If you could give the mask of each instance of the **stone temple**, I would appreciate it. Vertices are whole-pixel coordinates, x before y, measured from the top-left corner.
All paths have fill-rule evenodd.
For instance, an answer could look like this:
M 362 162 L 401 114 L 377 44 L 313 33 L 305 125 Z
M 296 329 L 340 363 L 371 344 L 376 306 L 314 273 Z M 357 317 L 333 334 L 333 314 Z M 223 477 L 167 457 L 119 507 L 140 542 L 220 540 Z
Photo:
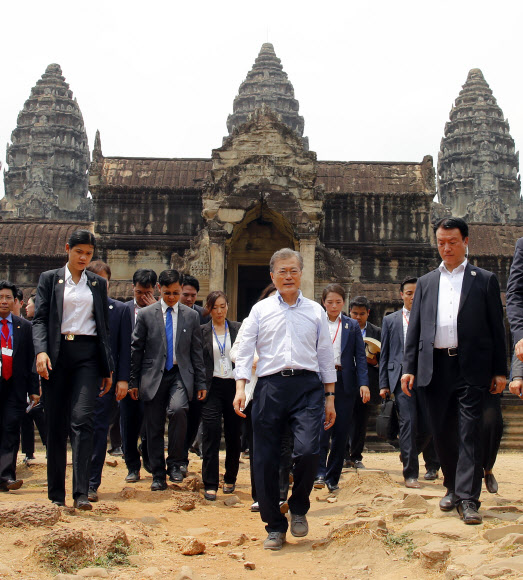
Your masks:
M 473 68 L 454 105 L 444 131 L 438 165 L 439 203 L 435 201 L 437 181 L 431 156 L 412 162 L 365 162 L 318 160 L 304 134 L 304 123 L 293 88 L 271 44 L 265 43 L 240 88 L 227 119 L 228 134 L 208 158 L 134 158 L 103 155 L 99 132 L 96 137 L 90 166 L 87 139 L 80 110 L 58 65 L 52 63 L 34 87 L 19 116 L 7 151 L 6 196 L 0 201 L 2 250 L 0 257 L 0 277 L 12 279 L 28 293 L 35 289 L 40 271 L 64 264 L 63 249 L 68 233 L 81 226 L 93 229 L 99 240 L 98 255 L 113 267 L 112 295 L 123 300 L 131 296 L 131 276 L 138 267 L 152 267 L 158 272 L 170 266 L 195 275 L 202 284 L 201 298 L 211 289 L 225 289 L 231 300 L 230 318 L 243 320 L 261 290 L 269 281 L 267 261 L 274 251 L 286 245 L 301 251 L 305 261 L 303 292 L 317 300 L 326 284 L 336 280 L 345 286 L 350 296 L 366 294 L 373 304 L 371 320 L 380 322 L 383 315 L 399 307 L 398 284 L 406 275 L 422 275 L 439 263 L 430 224 L 437 218 L 451 213 L 466 217 L 471 224 L 471 261 L 496 272 L 504 291 L 516 239 L 523 234 L 523 220 L 518 159 L 507 122 L 481 72 Z

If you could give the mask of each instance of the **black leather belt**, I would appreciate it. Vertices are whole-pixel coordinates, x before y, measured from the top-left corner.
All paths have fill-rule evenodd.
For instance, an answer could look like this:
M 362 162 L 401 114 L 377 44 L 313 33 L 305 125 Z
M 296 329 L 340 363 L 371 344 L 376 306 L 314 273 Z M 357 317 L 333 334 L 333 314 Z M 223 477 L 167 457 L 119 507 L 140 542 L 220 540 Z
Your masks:
M 458 355 L 458 348 L 456 347 L 453 347 L 449 348 L 436 348 L 435 351 L 441 354 L 443 354 L 450 357 L 453 357 Z
M 316 372 L 308 370 L 302 369 L 285 369 L 273 374 L 275 375 L 287 377 L 311 374 L 317 374 Z
M 64 334 L 62 334 L 61 339 L 68 342 L 92 342 L 96 341 L 98 337 L 97 336 L 87 335 Z

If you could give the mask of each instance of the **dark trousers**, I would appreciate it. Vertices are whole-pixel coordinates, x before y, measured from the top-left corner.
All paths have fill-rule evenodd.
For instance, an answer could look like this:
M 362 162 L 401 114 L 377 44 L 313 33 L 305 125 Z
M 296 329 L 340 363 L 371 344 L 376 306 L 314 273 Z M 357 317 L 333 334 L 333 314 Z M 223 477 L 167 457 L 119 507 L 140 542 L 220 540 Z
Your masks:
M 288 525 L 287 518 L 279 511 L 279 463 L 274 459 L 280 456 L 282 438 L 286 425 L 290 426 L 294 440 L 293 465 L 294 482 L 292 492 L 288 503 L 292 514 L 305 515 L 310 507 L 309 497 L 317 471 L 320 447 L 320 429 L 324 413 L 324 388 L 316 373 L 308 373 L 303 375 L 287 377 L 272 375 L 259 378 L 254 394 L 252 412 L 254 455 L 254 474 L 261 517 L 266 524 L 266 531 L 286 532 Z
M 352 461 L 362 461 L 363 457 L 362 455 L 364 447 L 368 422 L 371 410 L 372 402 L 364 403 L 358 393 L 355 399 L 350 428 L 347 449 L 346 457 Z
M 25 405 L 18 400 L 13 391 L 15 387 L 13 383 L 13 378 L 6 380 L 0 377 L 0 482 L 16 479 L 16 460 L 20 438 L 20 426 L 25 409 Z
M 217 490 L 219 483 L 219 451 L 222 431 L 221 424 L 223 418 L 226 452 L 224 482 L 228 484 L 235 484 L 238 472 L 241 449 L 241 431 L 242 419 L 234 412 L 233 403 L 236 390 L 234 379 L 225 379 L 214 377 L 202 408 L 202 424 L 203 428 L 202 449 L 202 477 L 205 490 Z
M 73 460 L 73 498 L 87 494 L 88 490 L 93 438 L 94 410 L 97 397 L 99 393 L 100 379 L 98 367 L 98 347 L 96 340 L 88 342 L 62 341 L 58 359 L 50 375 L 49 381 L 42 380 L 42 385 L 48 429 L 47 440 L 47 454 L 48 496 L 50 500 L 65 502 L 65 483 L 67 452 L 67 437 L 70 435 Z
M 498 453 L 503 432 L 503 421 L 501 407 L 501 395 L 497 394 L 491 394 L 487 389 L 484 395 L 481 432 L 482 444 L 482 466 L 485 471 L 490 471 L 494 466 Z
M 482 476 L 482 459 L 480 431 L 483 403 L 486 386 L 468 385 L 461 376 L 458 357 L 449 357 L 444 350 L 434 349 L 433 378 L 425 390 L 426 401 L 431 430 L 433 434 L 436 451 L 441 463 L 444 479 L 443 484 L 449 491 L 453 491 L 460 500 L 473 500 L 479 506 Z
M 97 490 L 101 482 L 102 472 L 105 460 L 107 448 L 107 441 L 110 422 L 114 413 L 115 391 L 115 384 L 113 384 L 109 392 L 102 397 L 98 397 L 95 404 L 93 434 L 93 450 L 91 460 L 91 465 L 89 483 L 89 488 Z
M 394 391 L 394 395 L 399 423 L 399 443 L 403 468 L 403 475 L 405 479 L 419 477 L 419 453 L 423 453 L 427 470 L 439 470 L 440 466 L 428 424 L 426 406 L 424 402 L 424 393 L 422 389 L 413 389 L 411 398 L 405 395 L 398 384 Z
M 326 430 L 321 425 L 320 448 L 320 456 L 317 477 L 323 477 L 331 485 L 337 485 L 341 475 L 353 412 L 356 397 L 359 397 L 359 393 L 355 390 L 348 394 L 344 388 L 341 371 L 338 371 L 335 392 L 335 400 L 336 420 L 334 425 L 330 429 Z
M 128 395 L 119 402 L 120 410 L 120 422 L 123 452 L 125 461 L 128 471 L 139 471 L 141 467 L 141 463 L 140 454 L 138 450 L 138 440 L 141 435 L 142 442 L 142 456 L 144 463 L 148 463 L 148 458 L 144 419 L 144 404 L 142 400 L 134 400 Z
M 115 398 L 113 398 L 111 410 L 110 423 L 109 437 L 111 449 L 112 450 L 122 447 L 122 441 L 120 423 L 120 409 L 118 403 Z
M 43 402 L 41 401 L 33 407 L 29 413 L 24 413 L 22 418 L 21 429 L 21 447 L 22 453 L 29 457 L 33 457 L 35 450 L 35 438 L 34 425 L 36 425 L 43 445 L 46 446 L 46 431 L 47 429 Z
M 187 421 L 187 431 L 184 448 L 184 462 L 187 466 L 189 463 L 189 450 L 197 437 L 201 421 L 202 405 L 204 404 L 196 398 L 198 397 L 194 397 L 189 403 L 189 407 Z
M 147 438 L 147 447 L 153 478 L 165 480 L 166 476 L 166 462 L 164 452 L 164 437 L 166 416 L 168 420 L 168 447 L 167 470 L 181 466 L 183 462 L 184 445 L 187 427 L 187 413 L 189 404 L 188 395 L 176 364 L 170 371 L 165 371 L 156 394 L 152 400 L 144 402 L 144 409 Z

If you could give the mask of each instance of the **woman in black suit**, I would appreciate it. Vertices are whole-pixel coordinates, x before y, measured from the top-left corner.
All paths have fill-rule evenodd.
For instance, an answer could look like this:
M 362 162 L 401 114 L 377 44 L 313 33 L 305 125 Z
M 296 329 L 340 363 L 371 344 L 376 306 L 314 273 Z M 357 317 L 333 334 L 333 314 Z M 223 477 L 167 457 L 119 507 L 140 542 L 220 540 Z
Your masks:
M 104 394 L 110 389 L 113 366 L 109 342 L 107 288 L 105 279 L 84 269 L 91 261 L 95 248 L 95 236 L 87 230 L 76 230 L 70 237 L 65 247 L 68 257 L 67 266 L 42 273 L 37 288 L 33 326 L 33 340 L 35 349 L 37 373 L 41 376 L 46 415 L 48 420 L 47 453 L 48 498 L 56 505 L 65 505 L 65 486 L 67 438 L 70 434 L 73 457 L 73 491 L 74 507 L 84 510 L 93 509 L 87 498 L 93 437 L 93 420 L 96 397 Z
M 226 453 L 223 493 L 234 493 L 241 450 L 241 419 L 235 412 L 232 406 L 236 391 L 233 368 L 229 353 L 238 333 L 241 323 L 227 320 L 228 303 L 227 296 L 221 291 L 214 291 L 207 295 L 205 313 L 211 314 L 211 321 L 202 326 L 203 350 L 207 382 L 207 396 L 202 408 L 202 424 L 203 428 L 202 451 L 203 464 L 202 471 L 205 498 L 212 501 L 216 499 L 219 482 L 219 452 L 221 437 L 221 422 L 223 416 Z

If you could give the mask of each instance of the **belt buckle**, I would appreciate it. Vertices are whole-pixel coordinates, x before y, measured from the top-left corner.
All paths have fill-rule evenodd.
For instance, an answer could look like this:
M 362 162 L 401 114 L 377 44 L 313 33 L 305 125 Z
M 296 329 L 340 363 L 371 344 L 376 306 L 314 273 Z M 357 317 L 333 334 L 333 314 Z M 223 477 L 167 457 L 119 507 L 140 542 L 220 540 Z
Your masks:
M 295 375 L 294 374 L 294 369 L 283 369 L 281 372 L 281 376 L 287 377 Z
M 73 334 L 66 334 L 65 336 L 65 340 L 70 341 L 74 341 L 75 339 L 75 335 Z
M 456 351 L 459 350 L 455 347 L 450 347 L 452 348 L 448 348 L 448 356 L 452 357 L 457 356 L 458 352 Z

